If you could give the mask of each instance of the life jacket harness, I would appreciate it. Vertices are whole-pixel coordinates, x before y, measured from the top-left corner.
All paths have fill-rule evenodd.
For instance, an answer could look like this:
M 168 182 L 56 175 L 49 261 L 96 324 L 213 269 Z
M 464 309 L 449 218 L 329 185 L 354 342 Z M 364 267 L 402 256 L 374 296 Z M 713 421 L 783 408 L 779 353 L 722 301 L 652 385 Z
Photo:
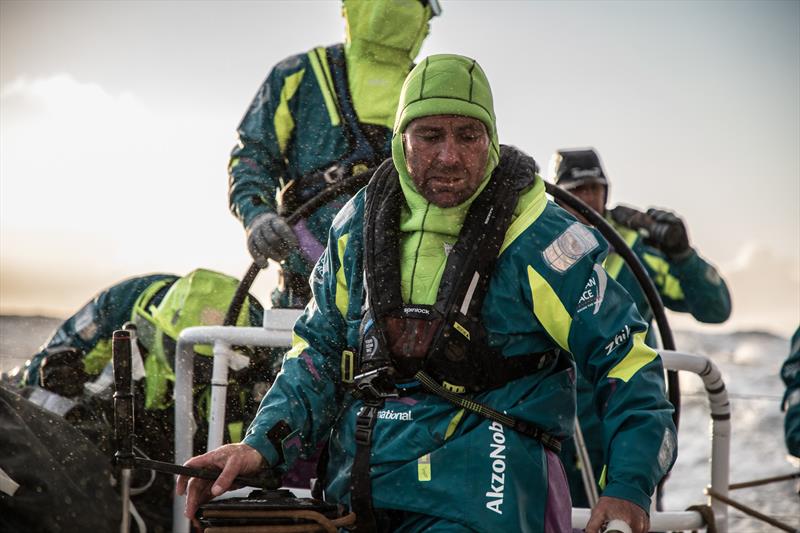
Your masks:
M 344 381 L 352 381 L 355 397 L 364 401 L 356 420 L 356 449 L 351 474 L 351 501 L 361 531 L 374 531 L 376 527 L 371 495 L 370 460 L 371 439 L 377 417 L 387 398 L 398 396 L 396 382 L 416 380 L 426 390 L 460 407 L 505 425 L 540 442 L 555 452 L 560 451 L 560 441 L 535 425 L 512 417 L 472 400 L 462 393 L 475 393 L 496 388 L 550 366 L 558 358 L 558 350 L 509 357 L 489 345 L 480 315 L 497 258 L 522 190 L 535 182 L 535 160 L 513 148 L 503 146 L 499 163 L 486 187 L 470 206 L 457 240 L 449 253 L 434 305 L 404 304 L 400 289 L 400 207 L 404 201 L 398 174 L 391 160 L 382 164 L 367 186 L 363 232 L 364 238 L 364 266 L 367 308 L 362 319 L 360 349 L 344 352 L 343 368 L 347 367 L 344 358 L 350 353 L 358 373 L 354 376 L 343 375 Z
M 279 213 L 283 216 L 293 212 L 297 207 L 310 200 L 326 188 L 346 177 L 357 174 L 378 166 L 384 158 L 375 147 L 370 139 L 389 136 L 389 128 L 360 123 L 354 107 L 348 83 L 347 69 L 343 44 L 325 47 L 325 58 L 321 57 L 320 49 L 312 50 L 320 64 L 326 59 L 331 75 L 331 80 L 324 76 L 327 87 L 321 89 L 334 96 L 334 103 L 341 118 L 342 131 L 348 143 L 349 151 L 332 164 L 328 163 L 301 176 L 290 180 L 279 192 Z

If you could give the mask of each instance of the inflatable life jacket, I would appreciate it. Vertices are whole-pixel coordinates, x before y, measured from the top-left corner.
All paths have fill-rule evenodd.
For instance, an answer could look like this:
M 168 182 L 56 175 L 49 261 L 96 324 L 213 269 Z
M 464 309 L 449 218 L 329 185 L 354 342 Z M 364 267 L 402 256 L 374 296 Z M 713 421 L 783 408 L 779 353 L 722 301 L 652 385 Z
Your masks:
M 400 242 L 400 208 L 403 198 L 398 176 L 391 161 L 384 163 L 369 183 L 366 193 L 364 232 L 364 263 L 368 308 L 362 320 L 361 346 L 356 364 L 359 374 L 389 365 L 395 370 L 395 380 L 412 379 L 421 369 L 453 392 L 477 392 L 498 387 L 538 370 L 554 360 L 554 351 L 509 357 L 489 345 L 480 316 L 491 276 L 521 191 L 533 183 L 535 174 L 535 160 L 515 149 L 503 146 L 498 166 L 486 187 L 470 206 L 457 241 L 448 256 L 434 305 L 405 304 L 401 297 L 399 256 Z

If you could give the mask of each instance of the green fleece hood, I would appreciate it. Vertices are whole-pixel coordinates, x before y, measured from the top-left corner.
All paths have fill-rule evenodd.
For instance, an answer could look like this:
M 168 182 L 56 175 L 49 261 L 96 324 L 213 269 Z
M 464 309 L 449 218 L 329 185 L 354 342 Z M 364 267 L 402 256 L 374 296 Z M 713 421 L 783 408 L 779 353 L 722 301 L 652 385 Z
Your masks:
M 457 234 L 467 208 L 483 189 L 499 160 L 499 147 L 491 88 L 484 72 L 476 60 L 463 56 L 448 54 L 440 54 L 427 57 L 408 74 L 402 88 L 393 131 L 392 155 L 395 166 L 398 171 L 405 196 L 412 210 L 421 207 L 437 212 L 449 219 L 458 212 L 460 220 L 454 229 Z M 489 155 L 483 181 L 477 190 L 466 202 L 452 208 L 441 208 L 431 205 L 418 193 L 409 174 L 405 157 L 402 135 L 409 123 L 415 119 L 433 115 L 457 115 L 471 117 L 483 122 L 490 137 Z
M 434 301 L 446 258 L 446 250 L 457 238 L 470 205 L 485 187 L 499 160 L 499 147 L 491 89 L 485 74 L 475 60 L 460 55 L 442 54 L 427 57 L 410 72 L 403 85 L 393 131 L 392 146 L 392 158 L 399 175 L 406 204 L 401 211 L 400 229 L 404 236 L 401 246 L 401 287 L 406 302 L 429 304 Z M 402 135 L 409 123 L 415 119 L 433 115 L 456 115 L 474 118 L 483 122 L 490 137 L 489 154 L 482 182 L 473 195 L 461 204 L 445 209 L 427 201 L 417 190 L 409 174 L 405 156 Z

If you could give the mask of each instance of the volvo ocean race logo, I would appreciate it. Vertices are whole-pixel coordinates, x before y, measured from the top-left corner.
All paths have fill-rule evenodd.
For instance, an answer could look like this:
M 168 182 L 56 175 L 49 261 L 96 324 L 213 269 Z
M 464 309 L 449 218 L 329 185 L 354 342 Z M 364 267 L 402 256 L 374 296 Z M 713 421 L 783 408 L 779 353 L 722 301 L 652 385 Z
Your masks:
M 593 314 L 597 314 L 603 301 L 607 284 L 607 275 L 605 270 L 599 264 L 594 264 L 594 273 L 589 279 L 581 294 L 576 311 L 578 313 L 586 309 L 593 308 Z

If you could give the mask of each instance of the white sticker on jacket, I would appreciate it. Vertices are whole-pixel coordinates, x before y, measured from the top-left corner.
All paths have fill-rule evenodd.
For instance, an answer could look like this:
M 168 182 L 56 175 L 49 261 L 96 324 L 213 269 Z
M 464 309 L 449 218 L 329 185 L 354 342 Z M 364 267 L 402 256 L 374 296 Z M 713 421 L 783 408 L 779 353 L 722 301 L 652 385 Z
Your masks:
M 673 433 L 670 429 L 665 428 L 660 448 L 658 454 L 658 462 L 661 472 L 666 473 L 672 463 L 677 443 Z
M 343 224 L 351 218 L 355 211 L 355 203 L 352 197 L 339 211 L 335 216 L 332 222 L 332 227 L 336 232 L 340 231 Z
M 549 245 L 543 252 L 543 257 L 546 263 L 552 268 L 560 273 L 564 273 L 580 259 L 596 248 L 599 244 L 593 233 L 585 226 L 579 222 L 575 222 L 570 226 Z

